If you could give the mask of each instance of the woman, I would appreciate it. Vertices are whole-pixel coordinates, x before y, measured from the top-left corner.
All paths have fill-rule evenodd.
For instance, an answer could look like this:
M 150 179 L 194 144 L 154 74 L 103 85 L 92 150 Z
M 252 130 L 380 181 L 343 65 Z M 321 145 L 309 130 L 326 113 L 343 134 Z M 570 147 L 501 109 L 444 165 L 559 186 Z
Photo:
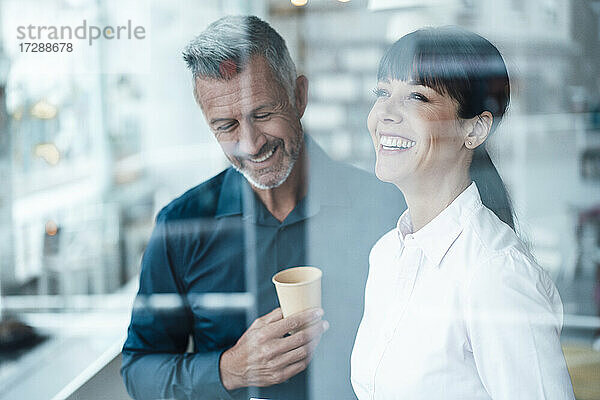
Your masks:
M 485 141 L 498 125 L 507 108 L 510 90 L 506 66 L 497 49 L 485 39 L 471 32 L 451 27 L 422 29 L 404 36 L 387 51 L 380 63 L 375 103 L 368 117 L 368 126 L 377 153 L 376 174 L 383 181 L 394 183 L 404 194 L 408 208 L 398 221 L 397 228 L 384 235 L 372 248 L 365 297 L 365 309 L 352 354 L 352 385 L 359 399 L 570 399 L 574 397 L 559 339 L 562 322 L 562 304 L 555 286 L 547 275 L 535 262 L 515 234 L 511 208 L 505 188 L 484 147 Z

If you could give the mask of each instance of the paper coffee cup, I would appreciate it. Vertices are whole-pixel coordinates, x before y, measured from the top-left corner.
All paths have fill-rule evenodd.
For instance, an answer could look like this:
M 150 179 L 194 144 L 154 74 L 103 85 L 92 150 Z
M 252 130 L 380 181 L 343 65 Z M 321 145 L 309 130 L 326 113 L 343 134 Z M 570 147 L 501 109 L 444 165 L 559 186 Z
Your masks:
M 322 272 L 319 268 L 308 266 L 302 266 L 282 270 L 273 276 L 272 281 L 274 283 L 282 312 L 284 318 L 310 308 L 321 308 L 321 282 Z

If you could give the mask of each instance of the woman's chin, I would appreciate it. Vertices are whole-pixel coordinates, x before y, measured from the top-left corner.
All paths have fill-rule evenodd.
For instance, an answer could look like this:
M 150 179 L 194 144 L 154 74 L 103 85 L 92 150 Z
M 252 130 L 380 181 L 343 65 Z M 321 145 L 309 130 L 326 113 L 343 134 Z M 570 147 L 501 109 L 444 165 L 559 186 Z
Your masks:
M 393 183 L 395 184 L 397 181 L 401 180 L 401 174 L 398 173 L 399 171 L 390 168 L 386 166 L 382 166 L 376 163 L 375 172 L 378 179 L 384 182 Z

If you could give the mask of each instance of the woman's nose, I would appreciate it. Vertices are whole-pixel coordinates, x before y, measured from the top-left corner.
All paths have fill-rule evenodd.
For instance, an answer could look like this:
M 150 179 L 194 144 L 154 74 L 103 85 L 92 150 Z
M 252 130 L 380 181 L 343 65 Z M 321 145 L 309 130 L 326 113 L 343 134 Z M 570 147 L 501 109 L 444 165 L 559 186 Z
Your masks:
M 379 121 L 386 123 L 400 123 L 403 119 L 403 115 L 402 106 L 401 102 L 395 101 L 390 98 L 387 102 L 382 103 L 378 113 L 378 117 Z
M 239 144 L 239 152 L 243 155 L 257 155 L 265 144 L 266 144 L 267 140 L 264 134 L 263 134 L 250 122 L 240 124 L 238 146 Z

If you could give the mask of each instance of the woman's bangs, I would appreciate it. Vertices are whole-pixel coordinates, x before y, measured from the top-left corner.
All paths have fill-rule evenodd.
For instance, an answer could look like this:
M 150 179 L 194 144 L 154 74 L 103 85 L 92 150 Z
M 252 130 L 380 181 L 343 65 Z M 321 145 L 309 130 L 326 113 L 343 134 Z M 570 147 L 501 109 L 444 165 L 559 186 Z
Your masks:
M 404 43 L 398 41 L 390 48 L 383 57 L 379 66 L 378 81 L 393 80 L 399 80 L 429 87 L 442 95 L 454 95 L 452 88 L 457 82 L 464 81 L 467 75 L 466 71 L 463 65 L 450 55 L 441 54 L 432 46 L 418 46 L 408 41 Z

